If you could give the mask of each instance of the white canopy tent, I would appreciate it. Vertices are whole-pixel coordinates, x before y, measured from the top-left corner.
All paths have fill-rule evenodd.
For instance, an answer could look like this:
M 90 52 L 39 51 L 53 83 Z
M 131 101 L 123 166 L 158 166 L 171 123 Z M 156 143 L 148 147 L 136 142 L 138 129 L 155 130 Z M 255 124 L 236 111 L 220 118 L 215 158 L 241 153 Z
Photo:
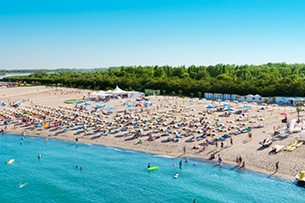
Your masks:
M 128 91 L 125 91 L 121 89 L 117 86 L 115 86 L 117 87 L 109 92 L 109 93 L 113 95 L 128 95 Z
M 138 98 L 144 96 L 144 93 L 136 91 L 127 91 L 123 90 L 117 86 L 116 87 L 116 88 L 112 90 L 104 91 L 103 90 L 96 92 L 91 93 L 91 97 L 97 98 L 101 98 L 109 96 L 116 96 L 132 98 Z

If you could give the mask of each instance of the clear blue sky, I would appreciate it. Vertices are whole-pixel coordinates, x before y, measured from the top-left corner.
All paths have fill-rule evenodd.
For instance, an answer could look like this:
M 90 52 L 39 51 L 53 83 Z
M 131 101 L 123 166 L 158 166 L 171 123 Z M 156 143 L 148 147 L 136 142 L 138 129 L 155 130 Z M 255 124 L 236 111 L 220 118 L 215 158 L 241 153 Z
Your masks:
M 126 65 L 169 65 L 173 66 L 186 65 L 212 65 L 220 63 L 229 64 L 261 64 L 271 62 L 305 63 L 305 0 L 85 0 L 6 0 L 0 0 L 0 69 L 33 69 L 44 68 L 48 69 L 61 68 L 90 68 Z

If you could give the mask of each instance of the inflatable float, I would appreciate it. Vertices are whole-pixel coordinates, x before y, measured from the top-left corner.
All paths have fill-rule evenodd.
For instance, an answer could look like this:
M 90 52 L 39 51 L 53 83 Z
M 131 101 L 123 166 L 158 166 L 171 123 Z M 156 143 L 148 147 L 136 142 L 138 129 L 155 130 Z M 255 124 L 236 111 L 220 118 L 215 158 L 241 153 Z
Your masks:
M 155 166 L 147 168 L 148 171 L 152 171 L 157 170 L 160 168 L 158 166 Z
M 16 159 L 10 159 L 10 160 L 5 163 L 7 164 L 13 164 L 15 160 Z

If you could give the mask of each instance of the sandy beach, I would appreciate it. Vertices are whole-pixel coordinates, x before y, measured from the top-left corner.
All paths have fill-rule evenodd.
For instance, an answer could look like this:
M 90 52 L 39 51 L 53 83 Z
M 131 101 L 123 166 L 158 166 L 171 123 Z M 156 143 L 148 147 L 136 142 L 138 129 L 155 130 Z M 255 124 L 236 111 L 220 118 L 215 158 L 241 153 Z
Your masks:
M 107 145 L 169 156 L 178 157 L 182 159 L 194 157 L 217 163 L 219 154 L 224 162 L 241 167 L 242 163 L 236 164 L 236 158 L 240 156 L 245 164 L 245 170 L 254 170 L 272 176 L 293 179 L 298 172 L 305 169 L 305 154 L 304 145 L 300 141 L 297 147 L 287 148 L 290 144 L 300 140 L 300 132 L 287 132 L 287 125 L 281 121 L 287 116 L 289 121 L 297 118 L 296 108 L 289 106 L 265 105 L 253 103 L 246 103 L 223 101 L 213 101 L 163 96 L 151 96 L 148 101 L 137 101 L 133 99 L 112 99 L 106 103 L 87 100 L 86 104 L 68 104 L 63 101 L 74 99 L 88 99 L 91 91 L 85 90 L 62 88 L 49 88 L 42 86 L 34 87 L 17 87 L 1 89 L 1 127 L 6 133 L 31 135 L 52 138 L 64 139 L 81 142 Z M 273 142 L 269 147 L 263 147 L 261 143 L 264 139 L 269 139 Z M 271 153 L 273 147 L 282 146 L 281 150 L 276 153 Z M 300 117 L 302 121 L 304 111 L 300 111 Z M 211 154 L 215 155 L 214 159 L 210 160 Z M 276 172 L 276 162 L 278 162 L 278 171 Z M 236 111 L 242 111 L 238 115 Z

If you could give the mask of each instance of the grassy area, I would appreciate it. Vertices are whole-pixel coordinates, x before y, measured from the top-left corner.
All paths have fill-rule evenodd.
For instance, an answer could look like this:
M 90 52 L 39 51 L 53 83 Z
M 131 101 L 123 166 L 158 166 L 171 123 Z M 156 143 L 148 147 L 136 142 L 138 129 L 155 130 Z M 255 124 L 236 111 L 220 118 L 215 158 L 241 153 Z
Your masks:
M 86 100 L 72 99 L 71 100 L 67 100 L 63 103 L 72 104 L 74 104 L 76 102 L 82 102 L 80 103 L 86 102 Z

